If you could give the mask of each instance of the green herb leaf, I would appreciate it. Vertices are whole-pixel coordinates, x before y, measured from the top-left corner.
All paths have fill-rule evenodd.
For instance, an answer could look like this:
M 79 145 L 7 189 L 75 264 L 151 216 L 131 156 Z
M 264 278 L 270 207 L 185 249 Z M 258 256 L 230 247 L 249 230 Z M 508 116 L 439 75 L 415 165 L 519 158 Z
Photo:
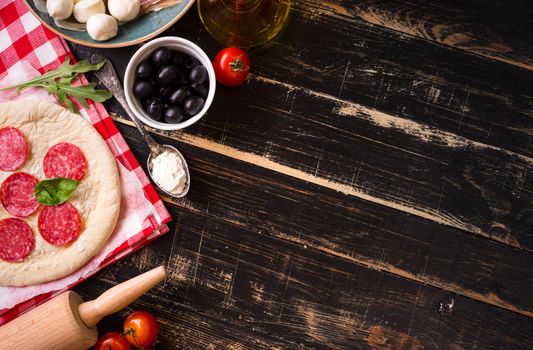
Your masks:
M 39 203 L 49 206 L 61 204 L 68 200 L 74 192 L 80 182 L 75 180 L 66 178 L 59 177 L 55 178 L 41 181 L 36 185 L 34 189 L 34 193 Z
M 112 97 L 112 94 L 106 90 L 95 90 L 96 83 L 75 87 L 71 85 L 72 81 L 77 78 L 78 74 L 98 70 L 102 67 L 104 63 L 100 63 L 95 65 L 91 64 L 85 59 L 73 65 L 70 65 L 70 57 L 66 56 L 65 60 L 57 69 L 48 72 L 40 76 L 23 83 L 11 86 L 0 88 L 0 91 L 14 89 L 18 92 L 30 87 L 40 87 L 46 89 L 48 93 L 57 97 L 60 104 L 66 107 L 73 112 L 77 112 L 75 104 L 68 98 L 72 97 L 82 106 L 87 107 L 86 98 L 97 102 L 103 102 Z

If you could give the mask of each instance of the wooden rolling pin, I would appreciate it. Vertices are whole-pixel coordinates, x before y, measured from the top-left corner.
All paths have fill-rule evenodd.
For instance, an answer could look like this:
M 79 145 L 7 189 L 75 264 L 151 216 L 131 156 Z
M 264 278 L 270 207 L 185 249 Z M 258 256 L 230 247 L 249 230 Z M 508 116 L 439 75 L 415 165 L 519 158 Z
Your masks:
M 111 288 L 92 301 L 84 302 L 78 294 L 72 291 L 65 292 L 10 322 L 0 327 L 0 349 L 13 350 L 84 350 L 92 346 L 96 343 L 98 336 L 96 325 L 103 317 L 121 310 L 165 278 L 166 274 L 164 267 L 160 266 Z

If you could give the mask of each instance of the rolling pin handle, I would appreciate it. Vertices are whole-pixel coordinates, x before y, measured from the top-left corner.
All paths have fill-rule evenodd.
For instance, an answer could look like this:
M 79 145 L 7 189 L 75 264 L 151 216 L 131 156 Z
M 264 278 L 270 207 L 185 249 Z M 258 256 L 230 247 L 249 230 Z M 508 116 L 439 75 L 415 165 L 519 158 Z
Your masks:
M 160 266 L 122 283 L 106 291 L 94 300 L 85 302 L 79 305 L 78 310 L 81 320 L 90 328 L 94 327 L 102 318 L 118 311 L 127 306 L 141 296 L 158 283 L 162 281 L 166 276 L 166 272 L 164 266 Z

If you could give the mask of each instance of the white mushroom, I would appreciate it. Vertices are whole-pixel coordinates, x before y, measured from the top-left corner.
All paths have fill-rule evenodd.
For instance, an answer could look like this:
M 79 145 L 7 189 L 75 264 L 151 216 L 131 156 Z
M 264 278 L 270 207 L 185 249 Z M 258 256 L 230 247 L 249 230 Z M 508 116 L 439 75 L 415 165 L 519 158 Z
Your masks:
M 46 7 L 49 15 L 55 19 L 59 19 L 60 20 L 65 19 L 71 16 L 73 10 L 74 4 L 73 0 L 48 0 L 46 3 Z
M 75 18 L 78 22 L 85 23 L 87 22 L 89 18 L 97 14 L 101 14 L 105 13 L 105 3 L 101 0 L 81 0 L 74 5 L 73 14 Z
M 140 10 L 140 0 L 108 0 L 107 4 L 109 13 L 118 20 L 126 22 L 131 20 L 135 18 L 138 14 Z
M 118 24 L 115 18 L 109 15 L 103 13 L 99 13 L 90 17 L 87 22 L 87 31 L 90 36 L 95 40 L 100 41 L 104 41 L 112 38 L 117 35 L 118 28 Z

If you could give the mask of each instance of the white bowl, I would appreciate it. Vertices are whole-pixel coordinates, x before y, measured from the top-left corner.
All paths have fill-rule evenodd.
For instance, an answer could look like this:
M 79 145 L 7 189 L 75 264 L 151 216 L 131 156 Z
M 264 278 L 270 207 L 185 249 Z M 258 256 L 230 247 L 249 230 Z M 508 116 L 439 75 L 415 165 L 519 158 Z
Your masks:
M 198 121 L 208 110 L 213 100 L 215 92 L 216 82 L 214 70 L 210 60 L 203 50 L 191 41 L 178 37 L 173 37 L 169 36 L 159 38 L 151 41 L 144 45 L 133 55 L 128 64 L 125 73 L 124 81 L 123 85 L 127 102 L 133 113 L 146 124 L 152 127 L 163 130 L 175 130 L 182 129 L 191 125 Z M 171 50 L 179 51 L 194 57 L 198 59 L 207 70 L 209 79 L 209 90 L 203 108 L 199 113 L 180 123 L 172 124 L 155 121 L 145 112 L 138 98 L 133 95 L 132 88 L 135 80 L 136 70 L 137 66 L 143 61 L 156 49 L 161 47 L 165 47 Z

